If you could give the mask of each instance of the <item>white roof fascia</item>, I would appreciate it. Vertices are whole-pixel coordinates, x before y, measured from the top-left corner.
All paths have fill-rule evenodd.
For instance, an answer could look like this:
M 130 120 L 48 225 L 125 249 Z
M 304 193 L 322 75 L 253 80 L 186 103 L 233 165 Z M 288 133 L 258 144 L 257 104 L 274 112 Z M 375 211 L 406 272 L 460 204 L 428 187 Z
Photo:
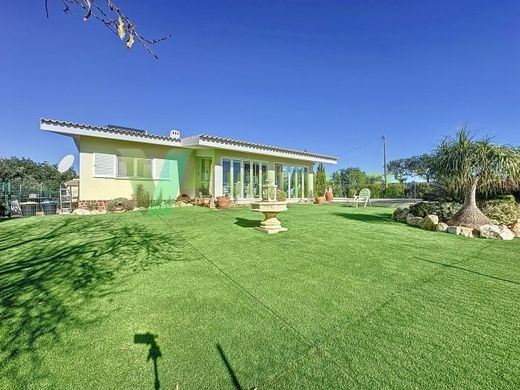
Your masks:
M 182 139 L 182 145 L 189 147 L 199 146 L 202 147 L 211 147 L 219 149 L 229 150 L 243 152 L 265 155 L 297 160 L 320 163 L 333 164 L 337 164 L 337 160 L 333 158 L 328 158 L 324 156 L 313 156 L 301 153 L 288 151 L 274 150 L 267 147 L 263 147 L 250 145 L 243 145 L 222 141 L 204 139 L 199 136 L 193 136 Z
M 141 136 L 137 134 L 122 134 L 114 132 L 99 130 L 93 130 L 86 128 L 73 127 L 65 125 L 45 123 L 41 123 L 40 128 L 43 130 L 70 136 L 87 136 L 99 138 L 118 140 L 136 142 L 158 145 L 173 146 L 178 147 L 182 146 L 180 140 L 176 139 L 167 140 L 163 139 L 154 139 Z

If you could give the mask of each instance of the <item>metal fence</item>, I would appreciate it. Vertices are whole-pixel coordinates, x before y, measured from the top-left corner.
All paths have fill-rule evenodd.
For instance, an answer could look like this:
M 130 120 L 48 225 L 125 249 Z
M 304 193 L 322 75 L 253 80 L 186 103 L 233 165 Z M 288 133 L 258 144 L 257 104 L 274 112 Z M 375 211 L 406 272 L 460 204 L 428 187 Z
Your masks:
M 39 214 L 56 214 L 60 198 L 59 190 L 45 188 L 42 186 L 36 187 L 25 187 L 21 185 L 13 185 L 8 181 L 0 181 L 0 212 L 6 216 L 13 216 L 18 215 L 27 216 Z

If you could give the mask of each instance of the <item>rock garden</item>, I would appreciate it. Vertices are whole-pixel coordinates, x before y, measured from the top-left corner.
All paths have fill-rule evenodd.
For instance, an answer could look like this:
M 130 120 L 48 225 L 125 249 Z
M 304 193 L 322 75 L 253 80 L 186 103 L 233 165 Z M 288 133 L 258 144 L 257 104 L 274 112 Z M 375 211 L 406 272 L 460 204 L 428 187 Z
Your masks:
M 514 196 L 509 195 L 496 199 L 478 202 L 479 207 L 487 218 L 489 218 L 489 222 L 476 227 L 472 226 L 457 225 L 453 218 L 463 205 L 459 203 L 438 201 L 428 202 L 420 202 L 413 205 L 408 208 L 397 208 L 392 215 L 392 219 L 426 230 L 442 232 L 473 238 L 477 237 L 490 239 L 511 240 L 516 237 L 520 239 L 520 206 L 515 200 Z

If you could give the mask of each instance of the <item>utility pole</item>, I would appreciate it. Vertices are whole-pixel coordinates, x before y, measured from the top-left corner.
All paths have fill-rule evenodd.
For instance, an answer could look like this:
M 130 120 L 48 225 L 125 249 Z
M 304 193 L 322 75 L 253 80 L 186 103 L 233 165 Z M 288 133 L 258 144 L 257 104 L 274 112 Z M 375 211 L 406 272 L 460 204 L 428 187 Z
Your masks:
M 384 187 L 385 193 L 386 195 L 387 183 L 387 158 L 386 141 L 386 137 L 384 134 L 382 137 L 383 142 L 384 158 Z

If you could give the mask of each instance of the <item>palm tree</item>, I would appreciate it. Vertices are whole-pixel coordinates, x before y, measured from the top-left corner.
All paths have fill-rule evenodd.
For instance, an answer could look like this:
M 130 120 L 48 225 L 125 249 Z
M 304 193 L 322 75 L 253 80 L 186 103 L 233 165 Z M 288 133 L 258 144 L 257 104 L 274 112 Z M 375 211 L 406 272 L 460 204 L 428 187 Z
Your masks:
M 509 146 L 492 144 L 489 138 L 475 140 L 466 128 L 461 128 L 454 138 L 447 138 L 436 148 L 431 164 L 432 172 L 437 181 L 451 183 L 454 191 L 464 194 L 464 206 L 447 222 L 451 225 L 464 226 L 478 228 L 482 225 L 492 223 L 481 211 L 476 204 L 476 191 L 487 193 L 497 190 L 520 185 L 520 149 Z

